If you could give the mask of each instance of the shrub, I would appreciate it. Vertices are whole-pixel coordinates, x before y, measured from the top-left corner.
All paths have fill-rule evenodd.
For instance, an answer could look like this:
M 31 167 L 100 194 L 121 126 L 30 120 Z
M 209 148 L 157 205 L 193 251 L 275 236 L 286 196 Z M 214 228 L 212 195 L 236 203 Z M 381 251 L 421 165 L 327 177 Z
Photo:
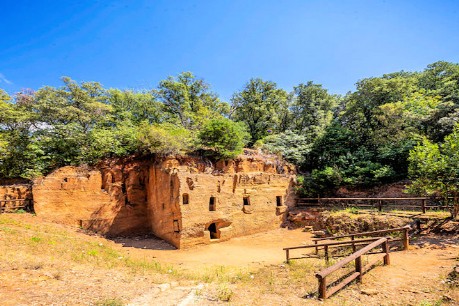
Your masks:
M 245 127 L 242 123 L 237 123 L 222 117 L 221 118 L 213 119 L 206 122 L 198 135 L 201 145 L 214 151 L 215 151 L 218 156 L 224 158 L 233 158 L 242 152 L 242 149 L 247 142 L 250 135 L 246 132 Z
M 152 125 L 145 123 L 139 127 L 139 141 L 141 150 L 146 152 L 166 155 L 171 154 L 176 154 L 188 151 L 192 148 L 192 145 L 190 131 L 184 128 L 167 123 Z

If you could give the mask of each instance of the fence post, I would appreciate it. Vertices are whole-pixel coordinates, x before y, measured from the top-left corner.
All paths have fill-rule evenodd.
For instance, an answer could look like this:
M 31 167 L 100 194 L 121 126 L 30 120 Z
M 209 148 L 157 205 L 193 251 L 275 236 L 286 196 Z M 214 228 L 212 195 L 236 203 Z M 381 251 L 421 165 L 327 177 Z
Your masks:
M 422 211 L 424 215 L 426 212 L 426 199 L 422 199 Z
M 379 212 L 383 211 L 382 210 L 382 200 L 379 200 L 378 207 Z
M 382 249 L 385 254 L 384 257 L 384 265 L 390 265 L 390 259 L 389 254 L 390 250 L 388 241 L 389 241 L 388 237 L 385 242 L 382 245 Z
M 361 256 L 360 256 L 355 259 L 355 268 L 356 272 L 359 272 L 359 275 L 357 279 L 360 284 L 362 281 L 363 274 L 362 267 L 362 263 Z
M 318 249 L 317 245 L 318 241 L 316 240 L 314 240 L 314 244 L 316 245 L 315 248 L 315 254 L 318 255 Z
M 408 232 L 409 228 L 404 228 L 403 232 L 403 236 L 402 240 L 403 242 L 404 250 L 408 250 L 409 248 L 409 239 Z
M 354 242 L 353 242 L 352 245 L 353 252 L 356 252 L 356 247 Z M 353 234 L 351 237 L 352 242 L 353 241 L 356 239 L 355 238 L 355 237 Z
M 329 262 L 329 258 L 328 245 L 325 245 L 324 248 L 326 262 Z
M 326 291 L 327 286 L 326 281 L 326 277 L 324 277 L 316 276 L 318 277 L 319 285 L 319 299 L 325 299 L 327 298 Z
M 289 249 L 286 249 L 286 262 L 289 263 Z

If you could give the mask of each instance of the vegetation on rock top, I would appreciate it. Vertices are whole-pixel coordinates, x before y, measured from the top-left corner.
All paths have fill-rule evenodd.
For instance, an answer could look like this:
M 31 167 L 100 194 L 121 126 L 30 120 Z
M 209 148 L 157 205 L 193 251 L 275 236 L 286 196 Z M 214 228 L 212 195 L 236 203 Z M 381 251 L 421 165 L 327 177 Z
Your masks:
M 459 155 L 454 142 L 459 111 L 459 64 L 440 61 L 429 65 L 421 72 L 397 72 L 359 80 L 354 91 L 342 96 L 331 94 L 321 85 L 309 81 L 295 86 L 290 92 L 278 87 L 276 83 L 256 78 L 249 80 L 242 89 L 234 94 L 230 104 L 220 100 L 207 83 L 188 72 L 161 81 L 156 88 L 139 91 L 103 88 L 98 82 L 76 82 L 67 77 L 63 78 L 64 85 L 58 88 L 46 86 L 36 91 L 25 90 L 11 97 L 0 89 L 0 176 L 29 178 L 44 174 L 64 165 L 93 164 L 104 158 L 148 154 L 170 154 L 205 151 L 219 158 L 231 158 L 239 154 L 246 145 L 279 154 L 296 165 L 304 175 L 301 191 L 307 196 L 331 192 L 340 186 L 368 186 L 391 182 L 409 177 L 415 180 L 417 192 L 429 193 L 441 191 L 449 196 L 458 186 L 459 168 L 454 161 Z

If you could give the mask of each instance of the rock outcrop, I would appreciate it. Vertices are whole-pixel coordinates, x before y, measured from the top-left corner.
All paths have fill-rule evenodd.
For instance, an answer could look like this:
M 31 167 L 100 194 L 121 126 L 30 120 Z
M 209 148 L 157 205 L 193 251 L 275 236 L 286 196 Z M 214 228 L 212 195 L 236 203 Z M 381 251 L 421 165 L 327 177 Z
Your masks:
M 31 183 L 23 180 L 17 180 L 13 179 L 9 180 L 3 178 L 0 182 L 0 207 L 6 210 L 14 210 L 18 208 L 18 207 L 22 208 L 31 204 L 32 200 L 32 187 Z
M 50 221 L 73 225 L 107 235 L 118 235 L 147 233 L 151 231 L 148 225 L 147 202 L 145 187 L 148 170 L 144 169 L 145 165 L 140 162 L 128 162 L 109 165 L 92 170 L 80 167 L 62 167 L 46 177 L 36 180 L 33 187 L 35 213 Z
M 225 240 L 235 237 L 263 231 L 279 227 L 285 218 L 285 213 L 289 205 L 294 205 L 294 192 L 295 174 L 294 167 L 286 163 L 280 162 L 277 158 L 257 155 L 255 151 L 247 151 L 236 160 L 212 162 L 200 157 L 171 157 L 163 159 L 135 160 L 115 160 L 106 162 L 95 169 L 87 169 L 80 167 L 64 167 L 43 178 L 36 180 L 33 189 L 35 212 L 48 220 L 74 225 L 106 235 L 120 235 L 144 233 L 152 233 L 179 248 Z

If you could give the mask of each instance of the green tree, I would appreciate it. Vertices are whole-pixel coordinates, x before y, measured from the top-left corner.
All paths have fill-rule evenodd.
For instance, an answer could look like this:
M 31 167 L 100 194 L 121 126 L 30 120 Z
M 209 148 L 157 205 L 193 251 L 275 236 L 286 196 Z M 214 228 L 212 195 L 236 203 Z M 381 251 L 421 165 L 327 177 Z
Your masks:
M 149 153 L 165 155 L 185 153 L 193 149 L 193 144 L 190 131 L 182 127 L 167 123 L 151 125 L 144 123 L 139 126 L 138 139 L 140 143 L 140 150 L 146 153 Z
M 112 127 L 98 127 L 91 130 L 87 136 L 89 144 L 88 149 L 82 152 L 84 161 L 94 164 L 103 159 L 109 157 L 121 157 L 137 153 L 141 145 L 139 138 L 139 126 L 135 125 L 130 120 L 125 120 L 123 121 L 117 122 L 116 126 Z
M 37 114 L 34 119 L 34 123 L 35 129 L 34 134 L 44 152 L 43 158 L 47 161 L 46 169 L 49 170 L 66 165 L 76 165 L 85 162 L 85 152 L 90 151 L 91 142 L 87 135 L 95 128 L 100 125 L 104 125 L 108 120 L 112 111 L 111 107 L 107 102 L 107 96 L 105 91 L 99 83 L 93 82 L 84 82 L 79 84 L 67 77 L 63 77 L 64 86 L 59 88 L 47 87 L 42 88 L 35 93 L 35 102 L 32 106 L 32 112 Z
M 231 119 L 242 122 L 246 124 L 251 137 L 249 145 L 253 145 L 258 140 L 272 133 L 276 133 L 284 131 L 288 109 L 287 99 L 288 95 L 283 89 L 278 89 L 276 83 L 269 81 L 263 81 L 262 79 L 256 78 L 249 81 L 245 86 L 243 90 L 234 94 L 231 100 L 232 106 Z
M 175 124 L 181 124 L 184 128 L 191 129 L 198 129 L 205 121 L 218 115 L 226 115 L 229 110 L 228 104 L 220 101 L 217 95 L 209 90 L 209 85 L 201 79 L 197 79 L 191 72 L 184 72 L 175 77 L 170 77 L 160 82 L 158 89 L 154 92 L 157 99 L 163 103 L 165 115 L 167 121 Z
M 325 129 L 330 123 L 333 118 L 333 110 L 337 103 L 337 97 L 329 94 L 327 90 L 320 85 L 310 81 L 305 84 L 300 84 L 294 88 L 291 105 L 292 115 L 292 129 L 298 134 L 304 135 L 307 141 L 311 144 L 318 136 L 322 135 Z
M 312 148 L 312 144 L 307 137 L 308 136 L 298 134 L 294 132 L 288 130 L 278 134 L 266 136 L 262 141 L 262 147 L 263 149 L 276 154 L 280 154 L 288 161 L 296 165 L 300 166 L 304 165 L 307 156 L 310 152 Z
M 450 197 L 454 198 L 451 212 L 453 218 L 457 216 L 459 212 L 459 126 L 456 126 L 452 133 L 446 137 L 443 144 L 432 143 L 426 138 L 410 152 L 409 159 L 409 176 L 413 183 L 408 187 L 408 191 L 415 193 L 426 195 L 430 195 L 439 193 L 443 196 L 446 203 L 448 203 Z
M 221 117 L 222 118 L 212 119 L 206 122 L 203 127 L 199 132 L 198 137 L 204 148 L 209 148 L 215 152 L 220 157 L 224 159 L 233 158 L 240 154 L 249 137 L 243 124 L 234 122 L 229 119 Z
M 115 124 L 120 121 L 128 120 L 137 125 L 144 121 L 148 121 L 151 124 L 163 122 L 165 118 L 163 112 L 162 103 L 157 100 L 153 92 L 144 91 L 140 92 L 129 90 L 109 89 L 107 92 L 109 105 L 112 107 L 113 111 L 111 112 L 112 120 L 111 124 Z
M 19 93 L 23 99 L 18 99 L 14 102 L 4 91 L 0 90 L 0 141 L 1 145 L 0 154 L 0 176 L 7 177 L 21 177 L 30 178 L 40 173 L 44 163 L 39 158 L 43 153 L 41 147 L 37 145 L 36 137 L 30 132 L 33 126 L 32 122 L 35 115 L 28 109 L 29 105 L 24 102 L 33 99 L 32 93 Z

